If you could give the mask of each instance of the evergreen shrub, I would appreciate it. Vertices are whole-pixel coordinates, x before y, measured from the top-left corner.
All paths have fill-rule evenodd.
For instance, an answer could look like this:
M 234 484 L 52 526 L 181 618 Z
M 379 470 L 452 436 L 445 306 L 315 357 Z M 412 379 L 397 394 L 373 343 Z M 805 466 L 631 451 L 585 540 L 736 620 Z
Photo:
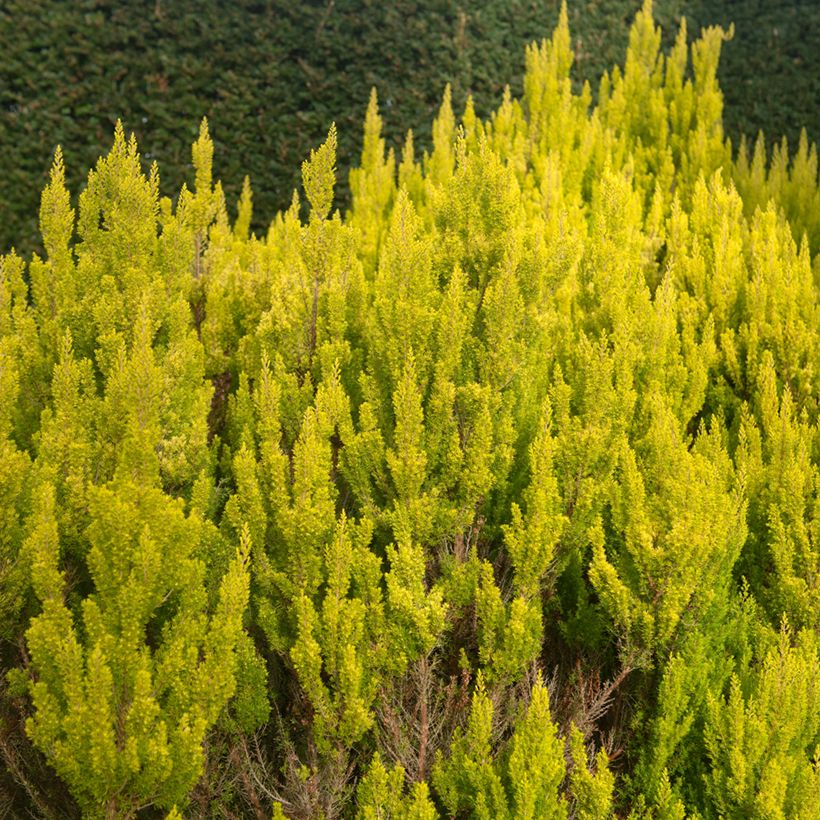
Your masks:
M 667 54 L 647 0 L 631 29 L 625 64 L 602 76 L 595 106 L 588 84 L 576 92 L 566 8 L 551 39 L 528 47 L 523 91 L 482 120 L 470 100 L 457 118 L 448 89 L 433 127 L 433 149 L 418 156 L 409 133 L 399 156 L 386 149 L 375 91 L 366 114 L 361 165 L 350 174 L 351 208 L 335 211 L 336 127 L 302 165 L 303 194 L 260 235 L 251 232 L 253 196 L 246 183 L 233 222 L 213 169 L 213 145 L 205 122 L 192 151 L 196 182 L 171 203 L 121 127 L 73 209 L 59 151 L 40 205 L 43 255 L 0 257 L 0 634 L 4 676 L 0 743 L 6 806 L 15 815 L 111 817 L 251 816 L 403 818 L 814 817 L 820 801 L 820 381 L 820 205 L 816 149 L 803 139 L 795 152 L 746 148 L 735 162 L 722 127 L 722 95 L 715 76 L 725 31 L 710 27 L 690 44 L 684 24 Z

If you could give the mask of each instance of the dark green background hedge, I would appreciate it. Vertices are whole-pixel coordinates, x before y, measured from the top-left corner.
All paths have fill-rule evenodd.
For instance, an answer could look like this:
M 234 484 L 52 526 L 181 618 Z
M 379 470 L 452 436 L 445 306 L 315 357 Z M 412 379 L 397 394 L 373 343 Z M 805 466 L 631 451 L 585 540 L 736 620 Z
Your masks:
M 36 213 L 54 148 L 63 144 L 71 187 L 76 194 L 89 167 L 108 146 L 117 117 L 136 134 L 146 159 L 159 161 L 164 193 L 172 194 L 190 175 L 190 147 L 202 115 L 208 115 L 216 144 L 215 170 L 233 203 L 246 172 L 254 184 L 257 229 L 265 226 L 276 210 L 288 204 L 303 158 L 324 136 L 331 121 L 336 120 L 340 137 L 340 205 L 345 201 L 346 168 L 358 158 L 362 118 L 371 85 L 378 88 L 389 141 L 397 146 L 408 128 L 413 126 L 420 149 L 428 144 L 431 120 L 446 82 L 451 82 L 457 112 L 471 91 L 482 115 L 496 105 L 507 82 L 519 93 L 525 43 L 549 35 L 557 17 L 559 0 L 326 0 L 299 3 L 268 0 L 4 0 L 0 5 L 0 253 L 14 245 L 23 253 L 37 248 Z M 690 34 L 705 24 L 735 22 L 735 39 L 725 45 L 720 77 L 726 100 L 726 126 L 731 137 L 764 129 L 770 138 L 785 133 L 794 142 L 803 124 L 817 140 L 820 90 L 820 3 L 755 0 L 655 0 L 655 15 L 671 42 L 682 14 L 688 17 Z M 640 0 L 570 0 L 570 23 L 577 54 L 576 78 L 594 80 L 624 53 L 628 28 Z

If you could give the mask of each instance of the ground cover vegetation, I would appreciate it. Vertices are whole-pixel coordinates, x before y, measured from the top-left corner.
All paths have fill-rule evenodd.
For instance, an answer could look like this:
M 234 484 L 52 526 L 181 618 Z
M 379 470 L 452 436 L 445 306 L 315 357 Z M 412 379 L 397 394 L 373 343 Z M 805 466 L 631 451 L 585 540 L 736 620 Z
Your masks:
M 196 181 L 172 202 L 121 126 L 73 208 L 59 151 L 40 202 L 41 255 L 0 257 L 0 599 L 2 808 L 14 816 L 155 817 L 812 818 L 820 798 L 820 682 L 818 678 L 820 490 L 820 204 L 816 150 L 803 138 L 795 151 L 746 146 L 734 160 L 722 126 L 722 95 L 715 75 L 725 31 L 710 27 L 692 41 L 684 24 L 666 54 L 647 0 L 631 28 L 625 63 L 602 76 L 596 97 L 570 80 L 574 53 L 565 9 L 551 38 L 527 48 L 523 89 L 482 120 L 470 99 L 456 115 L 448 88 L 432 128 L 432 150 L 419 153 L 409 132 L 399 154 L 387 149 L 376 92 L 367 109 L 360 166 L 349 173 L 350 208 L 334 209 L 338 144 L 335 125 L 302 164 L 302 190 L 262 235 L 252 232 L 253 192 L 246 183 L 234 212 L 213 173 L 214 147 L 205 121 L 191 152 Z
M 3 0 L 0 11 L 0 252 L 44 253 L 36 219 L 39 193 L 48 181 L 48 171 L 57 143 L 63 148 L 69 190 L 75 198 L 119 118 L 161 168 L 161 194 L 174 198 L 191 173 L 189 146 L 195 138 L 200 117 L 208 116 L 215 147 L 215 171 L 231 203 L 238 199 L 245 174 L 252 179 L 256 206 L 252 229 L 263 233 L 272 214 L 289 206 L 291 191 L 300 184 L 299 164 L 325 136 L 331 121 L 338 126 L 336 203 L 346 210 L 350 204 L 347 172 L 361 155 L 361 119 L 371 87 L 378 87 L 385 143 L 399 154 L 407 130 L 413 127 L 417 150 L 432 150 L 431 127 L 445 85 L 450 82 L 454 109 L 462 112 L 469 93 L 482 119 L 497 107 L 507 82 L 516 98 L 521 96 L 525 46 L 551 32 L 558 18 L 559 0 L 272 0 Z M 754 140 L 761 129 L 771 141 L 786 135 L 793 149 L 804 126 L 811 142 L 820 139 L 820 6 L 812 0 L 655 0 L 655 13 L 668 50 L 684 14 L 692 34 L 709 25 L 735 26 L 733 39 L 724 48 L 717 76 L 725 96 L 724 127 L 736 150 L 742 133 Z M 568 8 L 576 92 L 589 80 L 594 100 L 600 76 L 623 58 L 637 0 L 573 0 Z

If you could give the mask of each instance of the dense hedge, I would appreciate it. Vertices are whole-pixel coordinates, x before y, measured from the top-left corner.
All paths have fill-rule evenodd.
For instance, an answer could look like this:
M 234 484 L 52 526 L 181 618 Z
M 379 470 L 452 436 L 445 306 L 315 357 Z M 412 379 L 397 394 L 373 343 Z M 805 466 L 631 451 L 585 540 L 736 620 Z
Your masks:
M 338 151 L 335 126 L 301 166 L 303 195 L 260 236 L 252 235 L 253 192 L 245 186 L 233 220 L 214 170 L 214 145 L 204 120 L 192 151 L 194 183 L 171 202 L 121 126 L 73 208 L 61 153 L 56 154 L 38 211 L 44 256 L 0 258 L 0 812 L 44 817 L 475 818 L 815 818 L 820 792 L 820 198 L 816 150 L 803 141 L 796 152 L 732 156 L 722 125 L 722 96 L 715 76 L 725 32 L 713 27 L 689 45 L 682 31 L 666 56 L 647 0 L 632 29 L 625 64 L 604 77 L 596 104 L 568 78 L 574 54 L 565 13 L 550 40 L 528 49 L 520 99 L 508 95 L 488 117 L 455 113 L 445 91 L 428 155 L 387 150 L 376 94 L 367 108 L 360 166 L 350 173 L 350 212 L 333 210 Z
M 0 250 L 36 248 L 36 205 L 55 146 L 62 143 L 70 186 L 76 191 L 119 117 L 149 150 L 144 159 L 161 162 L 163 193 L 171 194 L 191 176 L 186 146 L 195 136 L 194 123 L 207 114 L 217 149 L 217 170 L 231 203 L 236 201 L 245 174 L 252 176 L 257 204 L 256 229 L 289 203 L 301 160 L 334 120 L 339 128 L 339 168 L 353 165 L 361 147 L 359 123 L 372 85 L 380 91 L 388 145 L 398 146 L 409 128 L 414 128 L 418 148 L 430 148 L 429 125 L 446 82 L 451 82 L 455 109 L 461 112 L 468 90 L 483 116 L 498 104 L 505 83 L 520 94 L 524 45 L 549 33 L 557 20 L 558 0 L 327 0 L 295 3 L 278 0 L 144 0 L 126 3 L 110 0 L 8 0 L 0 6 Z M 654 13 L 667 31 L 674 31 L 682 13 L 690 19 L 690 33 L 707 24 L 735 22 L 735 38 L 726 48 L 720 76 L 726 95 L 725 127 L 735 142 L 739 133 L 786 135 L 794 146 L 801 125 L 817 140 L 820 37 L 820 8 L 816 3 L 712 0 L 658 0 Z M 596 82 L 605 68 L 622 59 L 636 4 L 633 0 L 577 0 L 570 4 L 576 80 Z M 339 203 L 348 202 L 345 172 L 340 177 Z

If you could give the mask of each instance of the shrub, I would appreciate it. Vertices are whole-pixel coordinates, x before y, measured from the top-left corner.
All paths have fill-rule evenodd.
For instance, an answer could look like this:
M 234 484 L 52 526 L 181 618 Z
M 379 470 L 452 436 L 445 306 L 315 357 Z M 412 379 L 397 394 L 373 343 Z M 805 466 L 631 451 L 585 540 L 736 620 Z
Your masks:
M 482 121 L 469 100 L 459 121 L 447 92 L 433 127 L 434 149 L 417 159 L 409 139 L 399 160 L 384 148 L 377 96 L 372 95 L 349 213 L 334 211 L 336 128 L 302 165 L 306 217 L 297 198 L 262 237 L 249 232 L 253 195 L 246 185 L 233 225 L 212 170 L 213 147 L 205 122 L 192 151 L 197 183 L 173 204 L 160 196 L 156 166 L 144 175 L 135 143 L 118 128 L 111 153 L 98 162 L 74 214 L 59 153 L 41 204 L 44 258 L 3 257 L 0 267 L 2 557 L 5 657 L 14 659 L 5 714 L 25 713 L 31 771 L 44 758 L 88 816 L 131 816 L 151 808 L 214 815 L 223 810 L 292 816 L 433 816 L 810 816 L 818 795 L 817 616 L 820 319 L 816 227 L 802 206 L 817 199 L 816 151 L 735 163 L 723 134 L 716 70 L 724 32 L 709 28 L 690 47 L 684 27 L 666 56 L 647 0 L 632 29 L 626 63 L 603 77 L 596 105 L 569 80 L 573 56 L 565 8 L 552 38 L 527 49 L 524 91 Z M 4 743 L 0 748 L 35 803 L 47 792 Z

